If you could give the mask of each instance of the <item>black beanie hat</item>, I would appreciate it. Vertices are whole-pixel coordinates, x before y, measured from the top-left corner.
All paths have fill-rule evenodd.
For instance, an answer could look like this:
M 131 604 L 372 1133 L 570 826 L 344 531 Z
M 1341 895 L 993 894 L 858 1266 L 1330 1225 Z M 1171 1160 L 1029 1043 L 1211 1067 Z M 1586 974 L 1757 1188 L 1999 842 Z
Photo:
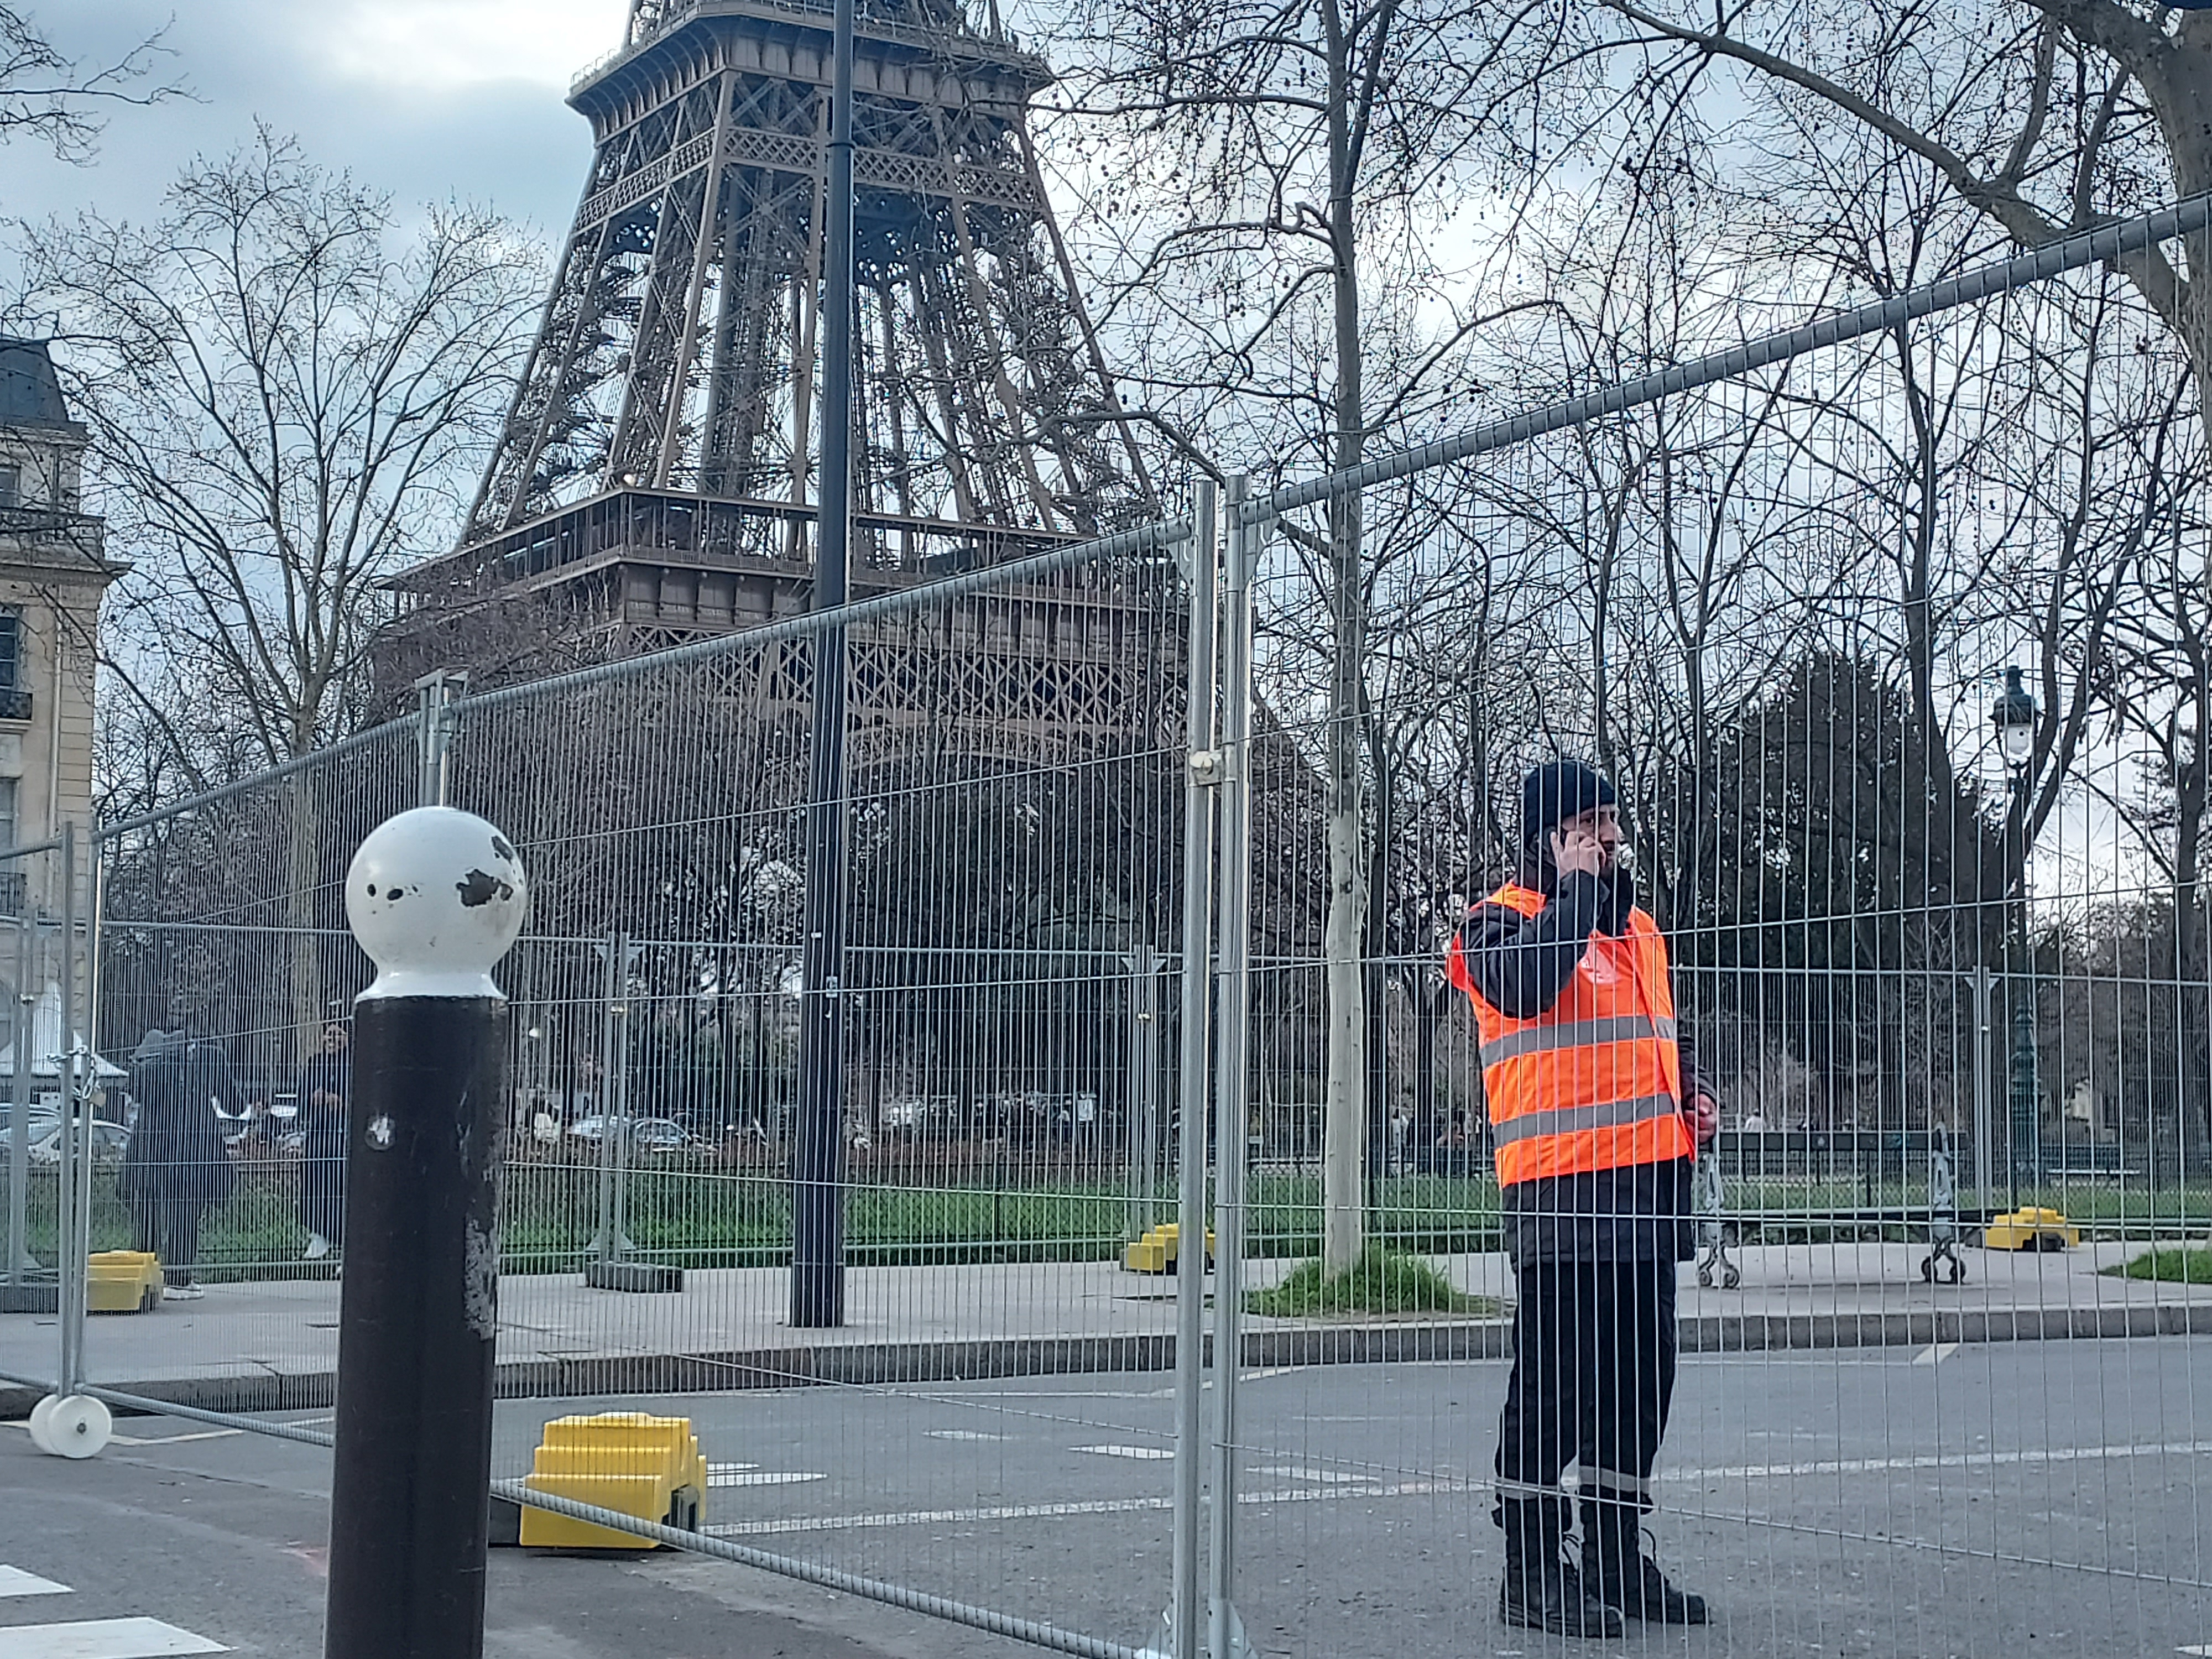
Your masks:
M 1540 846 L 1544 835 L 1568 819 L 1602 806 L 1617 804 L 1613 784 L 1595 769 L 1577 761 L 1560 761 L 1538 767 L 1527 774 L 1522 787 L 1522 827 L 1524 845 L 1532 848 Z

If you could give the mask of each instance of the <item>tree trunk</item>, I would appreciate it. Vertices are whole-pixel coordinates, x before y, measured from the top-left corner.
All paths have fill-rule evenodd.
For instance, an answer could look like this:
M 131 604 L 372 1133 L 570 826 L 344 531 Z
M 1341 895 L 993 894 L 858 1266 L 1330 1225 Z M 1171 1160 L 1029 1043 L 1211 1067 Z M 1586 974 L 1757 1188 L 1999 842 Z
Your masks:
M 320 884 L 322 828 L 313 792 L 312 768 L 295 771 L 285 782 L 288 851 L 286 924 L 289 931 L 289 974 L 291 1022 L 295 1030 L 297 1054 L 303 1057 L 313 1050 L 325 1009 L 316 900 Z
M 1368 1198 L 1377 1199 L 1376 1184 L 1389 1170 L 1390 1100 L 1388 1033 L 1390 941 L 1389 891 L 1389 861 L 1395 835 L 1395 769 L 1380 723 L 1364 707 L 1363 721 L 1374 793 L 1373 823 L 1368 846 L 1367 904 L 1364 924 L 1364 966 L 1365 1093 L 1364 1186 Z
M 2207 684 L 2200 664 L 2188 690 L 2195 732 L 2185 733 L 2171 726 L 2166 746 L 2176 805 L 2172 902 L 2175 943 L 2179 1049 L 2177 1117 L 2182 1140 L 2201 1168 L 2212 1127 L 2212 952 L 2201 880 L 2202 840 L 2208 799 L 2207 720 L 2212 719 L 2212 686 Z
M 1365 988 L 1361 956 L 1369 893 L 1362 833 L 1360 696 L 1364 653 L 1364 595 L 1362 580 L 1360 503 L 1354 495 L 1331 497 L 1328 520 L 1334 643 L 1328 714 L 1327 848 L 1329 890 L 1323 944 L 1327 1004 L 1327 1068 L 1324 1115 L 1323 1264 L 1331 1273 L 1347 1269 L 1360 1253 L 1364 1233 L 1362 1164 L 1365 1128 Z M 1336 384 L 1333 471 L 1357 466 L 1362 453 L 1364 419 L 1351 160 L 1349 92 L 1351 46 L 1334 4 L 1323 6 L 1328 26 L 1330 206 Z

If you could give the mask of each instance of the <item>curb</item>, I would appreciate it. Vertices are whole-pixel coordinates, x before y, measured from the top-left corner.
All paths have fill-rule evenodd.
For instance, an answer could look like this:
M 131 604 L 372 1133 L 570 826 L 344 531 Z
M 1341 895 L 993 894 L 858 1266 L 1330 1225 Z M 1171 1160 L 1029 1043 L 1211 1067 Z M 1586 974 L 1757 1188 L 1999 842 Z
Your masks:
M 501 1364 L 495 1389 L 502 1399 L 703 1393 L 828 1385 L 872 1385 L 1095 1373 L 1166 1371 L 1175 1365 L 1171 1334 L 823 1345 L 713 1352 L 615 1356 Z M 1915 1310 L 1872 1314 L 1698 1315 L 1679 1322 L 1679 1348 L 1689 1354 L 2150 1337 L 2212 1334 L 2212 1302 L 2072 1309 Z M 1502 1358 L 1510 1353 L 1510 1321 L 1491 1319 L 1439 1322 L 1277 1327 L 1246 1332 L 1243 1363 L 1255 1368 Z M 128 1382 L 112 1385 L 167 1402 L 233 1413 L 324 1409 L 333 1402 L 335 1374 L 319 1372 Z M 33 1389 L 0 1383 L 0 1420 L 26 1417 L 40 1395 Z

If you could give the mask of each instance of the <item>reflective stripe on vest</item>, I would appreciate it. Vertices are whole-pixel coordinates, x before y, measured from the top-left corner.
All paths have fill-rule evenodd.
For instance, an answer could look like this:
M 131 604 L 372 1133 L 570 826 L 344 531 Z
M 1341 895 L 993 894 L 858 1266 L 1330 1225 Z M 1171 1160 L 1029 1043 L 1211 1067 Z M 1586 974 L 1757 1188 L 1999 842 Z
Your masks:
M 1640 1014 L 1601 1018 L 1525 1026 L 1493 1042 L 1480 1044 L 1481 1059 L 1486 1067 L 1527 1053 L 1633 1040 L 1656 1036 L 1670 1042 L 1676 1039 L 1676 1022 L 1671 1018 L 1655 1018 Z
M 1679 1105 L 1673 1095 L 1662 1094 L 1588 1104 L 1543 1108 L 1524 1112 L 1493 1127 L 1493 1139 L 1499 1147 L 1516 1143 L 1537 1135 L 1563 1134 L 1585 1130 L 1634 1125 L 1667 1115 L 1679 1115 Z
M 1663 943 L 1648 915 L 1632 909 L 1626 934 L 1618 939 L 1595 934 L 1553 1007 L 1532 1019 L 1515 1020 L 1486 1003 L 1464 971 L 1454 972 L 1477 1010 L 1485 1085 L 1501 1184 L 1695 1156 L 1694 1139 L 1680 1111 L 1680 1082 L 1675 1021 Z M 1487 901 L 1533 918 L 1547 902 L 1543 895 L 1510 884 Z

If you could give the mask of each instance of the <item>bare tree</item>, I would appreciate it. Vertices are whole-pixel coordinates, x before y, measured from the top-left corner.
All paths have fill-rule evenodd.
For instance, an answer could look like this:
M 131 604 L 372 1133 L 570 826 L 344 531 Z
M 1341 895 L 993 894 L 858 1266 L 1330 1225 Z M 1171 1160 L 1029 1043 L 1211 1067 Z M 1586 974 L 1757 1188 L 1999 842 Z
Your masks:
M 1883 0 L 1808 27 L 1802 9 L 1759 0 L 1704 9 L 1674 0 L 1603 0 L 1620 27 L 1608 45 L 1638 55 L 1651 104 L 1687 110 L 1703 89 L 1740 100 L 1744 86 L 1766 94 L 1755 125 L 1764 191 L 1775 196 L 1777 160 L 1817 181 L 1862 137 L 1892 155 L 1911 157 L 1942 179 L 1955 205 L 2031 246 L 2173 195 L 2212 189 L 2212 133 L 2202 114 L 2212 90 L 2212 14 L 2119 0 L 1970 0 L 1964 6 L 1927 0 Z M 2212 237 L 2188 238 L 2180 266 L 2157 247 L 2124 258 L 2119 268 L 2186 349 L 2202 409 L 2212 411 L 2212 310 L 2200 297 Z
M 308 753 L 354 726 L 368 705 L 366 654 L 372 629 L 390 608 L 383 579 L 449 544 L 485 445 L 496 432 L 538 292 L 538 263 L 505 222 L 484 211 L 440 207 L 404 233 L 388 201 L 303 159 L 294 143 L 265 131 L 243 153 L 186 168 L 170 190 L 162 217 L 143 228 L 87 214 L 26 231 L 21 252 L 25 288 L 13 309 L 63 341 L 75 404 L 91 433 L 89 459 L 115 538 L 135 567 L 111 603 L 104 667 L 136 715 L 126 726 L 163 750 L 159 772 L 195 789 Z M 319 854 L 312 799 L 297 790 L 290 848 L 299 888 L 311 885 Z M 302 951 L 292 1016 L 310 1025 L 322 1015 L 312 957 Z
M 118 106 L 148 106 L 185 95 L 179 82 L 155 79 L 156 62 L 167 53 L 162 32 L 156 32 L 109 64 L 88 66 L 70 58 L 56 46 L 25 7 L 0 4 L 0 143 L 24 137 L 46 144 L 58 158 L 81 162 L 88 160 L 104 129 L 103 110 Z
M 1499 27 L 1497 9 L 1464 0 L 1304 0 L 1194 7 L 1182 0 L 1092 0 L 1069 26 L 1074 109 L 1106 123 L 1115 177 L 1159 179 L 1153 195 L 1109 187 L 1108 222 L 1123 229 L 1104 326 L 1145 343 L 1152 385 L 1214 440 L 1340 472 L 1358 466 L 1370 443 L 1466 386 L 1462 362 L 1468 343 L 1498 312 L 1468 301 L 1465 284 L 1445 280 L 1425 240 L 1461 194 L 1456 164 L 1487 131 L 1484 76 L 1505 71 L 1502 46 L 1533 50 L 1533 36 Z M 1325 750 L 1327 869 L 1324 1263 L 1347 1267 L 1363 1242 L 1362 1148 L 1382 1106 L 1371 1097 L 1370 831 L 1367 791 L 1382 755 L 1365 718 L 1369 579 L 1359 499 L 1332 498 L 1321 532 L 1285 527 L 1323 567 L 1331 632 Z M 1239 400 L 1263 413 L 1240 432 L 1207 416 Z M 1386 336 L 1389 376 L 1370 374 Z

